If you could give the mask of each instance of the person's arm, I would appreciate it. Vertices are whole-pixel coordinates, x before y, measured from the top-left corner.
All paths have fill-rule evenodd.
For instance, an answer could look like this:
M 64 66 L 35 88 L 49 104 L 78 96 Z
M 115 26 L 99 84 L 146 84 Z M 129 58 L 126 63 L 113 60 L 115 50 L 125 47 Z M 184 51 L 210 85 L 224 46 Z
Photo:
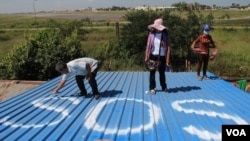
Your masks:
M 200 36 L 196 38 L 193 42 L 191 46 L 192 47 L 190 48 L 194 50 L 196 45 L 200 40 Z
M 202 35 L 201 35 L 197 37 L 193 42 L 191 46 L 191 49 L 197 53 L 201 52 L 200 51 L 200 48 Z
M 213 40 L 211 36 L 210 35 L 211 41 L 211 48 L 213 48 L 214 49 L 210 57 L 210 60 L 213 60 L 218 54 L 218 49 Z
M 66 82 L 66 80 L 61 80 L 59 84 L 53 91 L 53 93 L 58 93 L 59 90 L 63 87 Z
M 170 64 L 170 55 L 171 49 L 169 44 L 168 46 L 168 50 L 167 48 L 168 52 L 167 50 L 167 56 L 166 65 L 169 66 Z
M 148 36 L 147 43 L 145 52 L 145 56 L 144 61 L 147 62 L 149 58 L 148 53 L 149 55 L 149 49 L 150 35 L 151 34 L 150 32 Z
M 86 79 L 89 80 L 91 79 L 91 68 L 89 63 L 86 63 L 86 67 L 87 73 Z
M 169 35 L 167 35 L 167 39 L 166 46 L 167 49 L 165 50 L 167 51 L 166 54 L 166 65 L 169 66 L 170 64 L 170 58 L 171 52 L 170 43 L 170 39 Z
M 211 48 L 217 48 L 212 38 L 212 36 L 210 36 L 211 44 Z

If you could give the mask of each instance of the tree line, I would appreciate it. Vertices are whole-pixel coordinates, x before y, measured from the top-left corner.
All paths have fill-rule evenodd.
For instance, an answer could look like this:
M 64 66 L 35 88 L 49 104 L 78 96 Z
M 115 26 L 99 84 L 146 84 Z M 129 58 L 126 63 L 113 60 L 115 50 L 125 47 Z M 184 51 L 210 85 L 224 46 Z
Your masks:
M 128 23 L 120 27 L 120 39 L 111 39 L 104 44 L 101 51 L 96 51 L 95 56 L 96 59 L 100 60 L 101 70 L 111 70 L 115 71 L 130 70 L 145 70 L 144 61 L 144 55 L 148 32 L 147 26 L 152 23 L 157 18 L 163 18 L 164 22 L 164 25 L 168 27 L 171 44 L 171 60 L 173 71 L 181 71 L 186 70 L 177 63 L 186 60 L 194 60 L 195 54 L 191 51 L 190 46 L 192 42 L 201 32 L 203 23 L 207 23 L 212 24 L 213 16 L 210 14 L 204 17 L 203 15 L 195 13 L 191 11 L 185 12 L 186 16 L 183 18 L 181 15 L 183 11 L 180 11 L 180 14 L 172 14 L 171 10 L 155 11 L 147 10 L 149 11 L 138 10 L 140 11 L 132 11 L 127 13 L 124 17 Z M 35 34 L 28 38 L 22 43 L 15 46 L 13 50 L 4 57 L 0 62 L 0 79 L 7 79 L 32 80 L 47 80 L 55 78 L 59 75 L 55 70 L 55 65 L 60 59 L 66 62 L 76 58 L 82 57 L 87 55 L 82 48 L 81 42 L 88 33 L 89 32 L 80 27 L 84 26 L 82 20 L 75 20 L 64 23 L 54 23 L 56 28 L 42 30 L 38 30 Z M 112 63 L 112 68 L 107 68 L 105 64 L 109 64 Z

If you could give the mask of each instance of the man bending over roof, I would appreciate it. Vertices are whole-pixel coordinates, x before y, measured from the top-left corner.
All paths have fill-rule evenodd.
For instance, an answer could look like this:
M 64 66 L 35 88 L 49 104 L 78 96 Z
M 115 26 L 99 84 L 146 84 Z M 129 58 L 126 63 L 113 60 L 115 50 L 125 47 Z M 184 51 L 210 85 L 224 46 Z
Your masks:
M 55 69 L 62 74 L 62 78 L 59 84 L 53 91 L 53 93 L 58 93 L 58 92 L 65 84 L 69 77 L 69 76 L 74 75 L 75 77 L 76 82 L 81 92 L 78 94 L 76 95 L 81 96 L 86 96 L 87 94 L 87 92 L 84 83 L 84 79 L 85 77 L 88 81 L 92 89 L 95 99 L 97 99 L 100 97 L 96 80 L 95 78 L 98 70 L 98 61 L 94 59 L 90 58 L 80 58 L 71 61 L 67 63 L 62 62 L 64 61 L 59 61 L 56 65 Z

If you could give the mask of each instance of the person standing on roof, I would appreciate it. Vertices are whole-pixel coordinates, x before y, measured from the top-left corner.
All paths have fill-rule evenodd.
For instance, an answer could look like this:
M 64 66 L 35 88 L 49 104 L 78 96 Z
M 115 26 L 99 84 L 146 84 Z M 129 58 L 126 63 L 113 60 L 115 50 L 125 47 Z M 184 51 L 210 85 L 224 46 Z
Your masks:
M 78 86 L 81 91 L 79 94 L 76 95 L 80 96 L 86 96 L 87 94 L 87 92 L 84 83 L 84 79 L 85 77 L 88 81 L 92 89 L 95 99 L 97 99 L 100 97 L 96 80 L 95 78 L 97 74 L 98 68 L 98 61 L 94 59 L 90 58 L 80 58 L 71 61 L 67 63 L 60 61 L 56 64 L 55 69 L 62 74 L 62 78 L 59 84 L 53 91 L 53 93 L 58 93 L 59 90 L 64 86 L 70 75 L 75 75 L 75 79 Z
M 146 62 L 150 60 L 159 61 L 158 69 L 159 73 L 160 84 L 163 91 L 168 92 L 167 87 L 165 75 L 165 67 L 170 65 L 170 39 L 168 33 L 168 29 L 163 24 L 163 19 L 162 18 L 156 19 L 153 24 L 147 26 L 150 31 L 148 37 L 144 61 Z M 155 89 L 156 87 L 155 75 L 156 71 L 154 68 L 153 70 L 149 70 L 150 72 L 149 76 L 149 80 L 150 84 L 149 85 L 151 95 L 156 93 Z
M 210 36 L 209 32 L 211 28 L 209 24 L 204 24 L 203 27 L 203 33 L 196 38 L 193 42 L 191 46 L 192 49 L 197 52 L 197 79 L 200 80 L 203 78 L 204 79 L 209 79 L 206 73 L 207 72 L 207 68 L 209 60 L 209 50 L 210 48 L 214 48 L 215 50 L 213 52 L 211 58 L 210 56 L 210 60 L 213 60 L 218 53 L 218 49 L 217 49 L 216 45 L 215 45 L 211 35 Z M 203 64 L 203 75 L 201 79 L 200 72 L 202 66 Z M 198 47 L 195 46 L 199 45 L 198 46 Z

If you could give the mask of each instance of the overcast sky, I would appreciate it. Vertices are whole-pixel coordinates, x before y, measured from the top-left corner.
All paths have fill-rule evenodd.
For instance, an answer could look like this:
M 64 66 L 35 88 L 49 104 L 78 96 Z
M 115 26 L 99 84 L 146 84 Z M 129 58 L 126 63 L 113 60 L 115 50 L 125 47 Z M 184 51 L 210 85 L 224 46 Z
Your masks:
M 143 5 L 154 6 L 170 6 L 174 3 L 182 2 L 183 1 L 187 3 L 193 3 L 195 2 L 211 6 L 214 4 L 218 6 L 231 6 L 233 2 L 234 3 L 242 5 L 241 6 L 250 4 L 250 0 L 0 0 L 0 13 L 15 13 L 30 12 L 34 12 L 34 6 L 37 12 L 38 11 L 47 11 L 54 10 L 58 11 L 65 10 L 73 10 L 85 8 L 89 7 L 102 8 L 108 8 L 113 6 L 130 7 L 134 7 Z

